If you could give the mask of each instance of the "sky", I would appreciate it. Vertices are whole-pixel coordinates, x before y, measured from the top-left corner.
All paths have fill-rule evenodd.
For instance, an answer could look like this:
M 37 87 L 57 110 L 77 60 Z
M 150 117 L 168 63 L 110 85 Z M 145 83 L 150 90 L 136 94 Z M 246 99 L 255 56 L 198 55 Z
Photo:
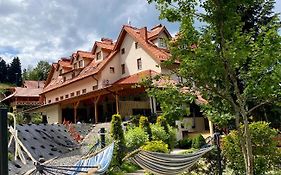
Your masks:
M 170 23 L 164 20 L 159 20 L 159 13 L 154 4 L 148 4 L 146 0 L 0 0 L 0 57 L 4 58 L 6 62 L 10 63 L 14 56 L 18 56 L 21 60 L 22 67 L 26 69 L 29 65 L 34 67 L 41 59 L 51 63 L 56 61 L 62 57 L 68 57 L 74 52 L 78 50 L 83 50 L 90 51 L 95 41 L 99 41 L 103 37 L 111 38 L 116 40 L 123 24 L 127 24 L 129 20 L 132 26 L 141 27 L 147 26 L 149 28 L 161 23 L 166 26 L 171 34 L 175 34 L 178 30 L 179 25 L 175 23 Z M 281 12 L 281 0 L 276 0 L 276 12 Z

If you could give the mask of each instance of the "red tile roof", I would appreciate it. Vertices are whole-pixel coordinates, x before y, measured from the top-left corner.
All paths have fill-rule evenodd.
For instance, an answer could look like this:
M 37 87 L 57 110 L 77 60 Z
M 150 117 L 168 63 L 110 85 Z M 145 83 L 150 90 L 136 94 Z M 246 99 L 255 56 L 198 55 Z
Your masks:
M 114 83 L 113 85 L 118 85 L 131 84 L 135 84 L 139 83 L 144 79 L 150 76 L 154 76 L 154 75 L 158 74 L 158 73 L 152 70 L 146 70 L 141 72 L 140 72 L 129 76 L 121 79 Z
M 77 81 L 85 78 L 95 74 L 99 72 L 113 57 L 117 52 L 113 51 L 115 52 L 110 53 L 105 59 L 100 62 L 97 62 L 94 60 L 90 63 L 75 77 L 73 79 L 67 80 L 64 83 L 62 76 L 60 76 L 56 79 L 50 82 L 44 89 L 42 93 L 45 93 L 50 91 Z
M 14 89 L 14 93 L 13 93 L 4 99 L 3 98 L 2 102 L 13 97 L 38 97 L 39 99 L 39 94 L 42 92 L 43 88 L 29 88 L 15 87 Z
M 91 52 L 83 51 L 77 51 L 77 55 L 82 56 L 80 57 L 85 58 L 94 59 L 95 58 L 95 54 L 94 56 Z
M 147 51 L 151 56 L 159 62 L 161 62 L 167 60 L 171 55 L 166 50 L 162 49 L 159 48 L 150 41 L 148 40 L 144 40 L 146 39 L 142 37 L 140 33 L 140 29 L 135 28 L 130 26 L 126 26 L 126 25 L 122 28 L 131 36 L 141 45 L 142 45 L 143 49 Z M 122 40 L 122 37 L 120 37 L 120 40 Z
M 43 88 L 45 83 L 45 81 L 34 81 L 30 80 L 28 81 L 24 81 L 23 87 L 28 88 Z
M 70 80 L 63 82 L 63 78 L 60 76 L 56 79 L 47 84 L 42 93 L 46 93 L 47 92 L 69 84 L 87 77 L 93 75 L 97 73 L 104 68 L 104 67 L 113 57 L 118 52 L 124 38 L 127 33 L 137 41 L 157 62 L 161 62 L 168 59 L 170 55 L 167 50 L 159 48 L 141 34 L 141 32 L 147 32 L 146 28 L 139 29 L 129 26 L 123 26 L 116 43 L 113 43 L 111 39 L 103 38 L 101 42 L 96 41 L 91 52 L 94 53 L 96 48 L 100 47 L 111 52 L 105 59 L 98 63 L 94 60 L 85 67 L 77 76 Z M 81 51 L 76 54 L 72 54 L 72 59 L 61 59 L 58 64 L 68 70 L 68 71 L 72 69 L 71 62 L 77 54 L 83 54 L 89 57 L 94 58 L 92 54 L 88 52 Z M 161 32 L 164 28 L 160 26 L 161 27 L 154 28 L 150 34 L 151 36 L 159 33 L 161 29 Z M 149 36 L 149 31 L 148 34 Z

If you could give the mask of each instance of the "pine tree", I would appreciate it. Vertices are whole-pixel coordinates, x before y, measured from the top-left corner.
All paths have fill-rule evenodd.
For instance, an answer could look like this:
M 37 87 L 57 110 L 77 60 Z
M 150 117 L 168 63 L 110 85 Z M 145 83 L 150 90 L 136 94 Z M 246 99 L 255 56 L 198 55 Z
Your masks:
M 5 60 L 0 57 L 0 82 L 3 83 L 7 81 L 7 66 Z
M 17 86 L 21 86 L 22 84 L 22 79 L 21 66 L 20 59 L 18 57 L 14 57 L 11 64 L 10 65 L 8 69 L 8 80 L 9 82 L 17 85 Z

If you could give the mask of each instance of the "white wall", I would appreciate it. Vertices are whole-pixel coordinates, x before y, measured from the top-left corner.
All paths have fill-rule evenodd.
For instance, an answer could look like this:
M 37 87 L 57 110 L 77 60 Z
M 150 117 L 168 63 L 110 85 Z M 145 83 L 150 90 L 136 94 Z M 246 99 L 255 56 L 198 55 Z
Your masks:
M 121 77 L 124 77 L 135 74 L 142 71 L 151 69 L 159 73 L 161 72 L 161 69 L 158 63 L 147 53 L 144 50 L 140 44 L 139 42 L 138 47 L 138 49 L 135 49 L 135 42 L 132 37 L 130 37 L 127 33 L 122 44 L 121 45 L 119 54 L 121 59 L 120 66 L 120 70 L 121 68 L 121 64 L 125 64 L 125 74 L 121 75 Z M 137 69 L 137 59 L 138 59 L 141 58 L 142 62 L 142 69 L 140 70 Z M 121 49 L 124 48 L 125 48 L 125 54 L 121 54 Z
M 75 95 L 73 96 L 76 96 L 76 91 L 80 90 L 80 96 L 82 93 L 82 89 L 86 89 L 87 93 L 93 90 L 93 86 L 97 85 L 97 81 L 91 77 L 88 77 L 79 81 L 77 81 L 71 84 L 69 84 L 65 86 L 54 90 L 46 93 L 45 95 L 47 104 L 50 99 L 52 102 L 52 103 L 56 101 L 54 100 L 58 97 L 60 100 L 60 96 L 63 96 L 65 100 L 65 95 L 68 94 L 70 99 L 71 97 L 70 93 L 74 92 Z

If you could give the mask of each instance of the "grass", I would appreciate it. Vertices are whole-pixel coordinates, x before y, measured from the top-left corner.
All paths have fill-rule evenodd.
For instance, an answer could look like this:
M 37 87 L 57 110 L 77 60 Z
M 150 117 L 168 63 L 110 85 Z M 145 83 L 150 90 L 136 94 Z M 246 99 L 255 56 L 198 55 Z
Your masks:
M 13 84 L 5 83 L 0 83 L 0 89 L 5 89 L 11 87 L 15 86 Z

